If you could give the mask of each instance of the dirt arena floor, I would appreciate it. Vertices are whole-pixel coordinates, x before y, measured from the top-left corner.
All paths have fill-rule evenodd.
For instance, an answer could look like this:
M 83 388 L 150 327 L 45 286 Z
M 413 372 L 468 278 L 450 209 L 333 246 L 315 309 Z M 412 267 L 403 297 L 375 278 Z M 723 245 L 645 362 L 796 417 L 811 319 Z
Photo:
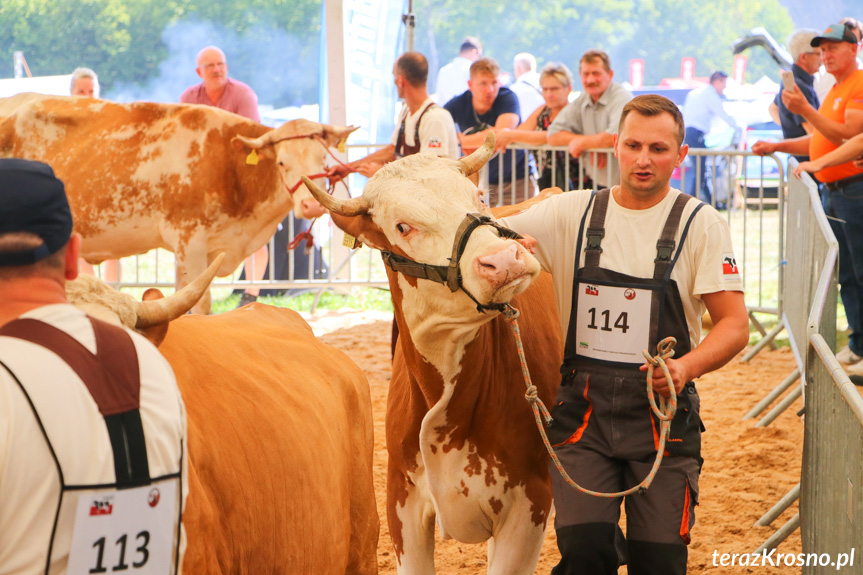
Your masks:
M 702 415 L 707 431 L 703 436 L 703 455 L 705 462 L 700 482 L 701 493 L 689 557 L 689 574 L 800 573 L 800 567 L 747 567 L 714 565 L 713 553 L 750 553 L 797 511 L 796 503 L 769 527 L 753 527 L 754 522 L 799 481 L 802 453 L 803 423 L 795 414 L 801 407 L 801 399 L 768 428 L 754 428 L 754 421 L 741 421 L 741 417 L 794 369 L 793 357 L 788 349 L 762 352 L 747 365 L 736 360 L 721 370 L 696 381 L 702 400 Z M 385 473 L 387 459 L 384 428 L 386 399 L 390 376 L 390 322 L 386 314 L 376 313 L 329 313 L 308 320 L 323 341 L 345 351 L 367 374 L 371 388 L 375 426 L 375 483 L 381 530 L 378 551 L 380 574 L 396 574 L 396 568 L 385 512 Z M 477 575 L 486 573 L 486 545 L 470 545 L 438 539 L 436 555 L 437 572 L 444 575 Z M 548 574 L 559 558 L 553 529 L 549 528 L 536 573 Z M 799 530 L 778 547 L 777 553 L 801 553 Z

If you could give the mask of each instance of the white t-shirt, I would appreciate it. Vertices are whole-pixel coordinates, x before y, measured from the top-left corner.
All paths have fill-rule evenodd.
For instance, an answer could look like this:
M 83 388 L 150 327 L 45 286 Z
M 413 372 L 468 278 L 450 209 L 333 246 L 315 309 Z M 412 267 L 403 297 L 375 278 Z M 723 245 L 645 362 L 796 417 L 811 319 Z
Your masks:
M 545 101 L 543 97 L 539 82 L 541 76 L 535 72 L 526 72 L 508 87 L 517 95 L 519 101 L 520 109 L 521 122 L 525 122 L 537 108 L 545 105 Z
M 701 318 L 705 309 L 700 295 L 722 291 L 743 291 L 742 277 L 736 265 L 727 221 L 712 207 L 706 205 L 698 212 L 689 229 L 681 255 L 673 268 L 671 279 L 676 281 L 682 300 L 693 348 L 701 341 Z M 531 235 L 537 240 L 537 258 L 545 270 L 552 274 L 555 296 L 562 336 L 566 337 L 571 311 L 575 256 L 581 219 L 590 199 L 590 191 L 579 190 L 551 197 L 520 214 L 501 219 L 502 224 L 520 233 Z M 621 207 L 610 194 L 605 223 L 605 234 L 601 246 L 600 267 L 637 277 L 649 278 L 653 276 L 656 244 L 675 199 L 681 192 L 672 189 L 660 203 L 646 210 L 633 210 Z M 699 202 L 692 200 L 686 204 L 675 239 L 675 255 L 685 223 Z M 578 267 L 584 266 L 584 254 L 582 250 Z M 585 226 L 585 232 L 591 219 L 589 214 Z M 727 256 L 732 262 L 724 261 Z
M 0 367 L 0 574 L 35 575 L 44 573 L 51 534 L 60 493 L 60 481 L 47 444 L 24 394 L 6 370 Z M 0 361 L 7 365 L 22 383 L 35 405 L 61 466 L 66 484 L 105 484 L 115 482 L 113 455 L 104 419 L 90 393 L 72 369 L 55 354 L 38 345 L 15 338 L 0 337 Z M 188 452 L 185 409 L 171 367 L 155 347 L 139 334 L 127 330 L 133 340 L 138 356 L 141 381 L 140 410 L 151 478 L 177 472 L 181 456 L 180 438 Z M 81 311 L 68 304 L 57 304 L 32 310 L 20 317 L 41 320 L 72 335 L 90 351 L 95 353 L 95 338 L 90 322 Z M 60 516 L 69 520 L 59 522 L 54 541 L 50 574 L 65 573 L 72 539 L 73 524 L 78 498 L 66 493 Z M 188 494 L 187 459 L 183 454 L 183 497 Z M 183 537 L 181 544 L 181 563 L 185 541 Z
M 436 105 L 425 113 L 420 124 L 419 135 L 421 144 L 420 153 L 430 153 L 442 157 L 453 159 L 458 159 L 460 155 L 454 122 L 450 113 L 442 107 Z M 423 103 L 416 113 L 409 115 L 409 109 L 407 105 L 402 106 L 391 142 L 396 147 L 402 121 L 405 121 L 405 144 L 411 146 L 415 145 L 416 124 L 425 109 L 434 103 L 432 99 L 428 98 Z
M 438 73 L 436 81 L 436 101 L 440 106 L 444 106 L 450 99 L 465 92 L 468 88 L 468 81 L 470 78 L 470 68 L 472 61 L 457 55 L 452 61 L 441 68 Z

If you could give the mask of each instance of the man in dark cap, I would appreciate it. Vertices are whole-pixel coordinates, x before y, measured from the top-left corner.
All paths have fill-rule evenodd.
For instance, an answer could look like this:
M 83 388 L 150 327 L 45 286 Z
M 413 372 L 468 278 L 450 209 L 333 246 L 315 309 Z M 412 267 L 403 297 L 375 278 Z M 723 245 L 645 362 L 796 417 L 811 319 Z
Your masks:
M 177 573 L 181 555 L 179 513 L 186 493 L 185 458 L 186 423 L 184 407 L 170 365 L 146 339 L 132 331 L 92 319 L 66 302 L 65 281 L 76 278 L 81 237 L 73 232 L 72 216 L 63 185 L 47 164 L 21 159 L 0 159 L 0 430 L 0 575 L 65 571 L 71 573 L 99 572 L 117 564 L 113 543 L 124 535 L 130 543 L 125 563 L 149 563 L 157 573 Z

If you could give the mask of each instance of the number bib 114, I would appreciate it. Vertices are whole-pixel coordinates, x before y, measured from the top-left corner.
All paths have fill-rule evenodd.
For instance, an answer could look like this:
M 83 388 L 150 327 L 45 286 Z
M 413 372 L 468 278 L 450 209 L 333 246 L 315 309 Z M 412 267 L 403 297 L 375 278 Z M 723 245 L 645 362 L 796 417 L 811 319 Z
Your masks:
M 164 575 L 172 572 L 175 529 L 177 525 L 177 478 L 146 486 L 123 490 L 108 490 L 87 492 L 80 495 L 77 508 L 67 573 L 90 574 L 127 572 L 137 575 Z
M 649 329 L 651 298 L 651 290 L 628 287 L 621 287 L 580 283 L 579 287 L 577 317 L 577 351 L 579 355 L 599 360 L 623 363 L 641 364 L 645 362 L 642 351 L 649 348 Z

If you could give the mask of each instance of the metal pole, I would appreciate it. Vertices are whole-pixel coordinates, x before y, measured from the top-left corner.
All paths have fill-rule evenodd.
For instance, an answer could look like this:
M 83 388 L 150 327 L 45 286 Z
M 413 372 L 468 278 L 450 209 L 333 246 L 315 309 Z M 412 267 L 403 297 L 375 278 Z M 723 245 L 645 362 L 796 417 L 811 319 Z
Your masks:
M 766 427 L 771 423 L 795 401 L 803 395 L 803 384 L 801 384 L 792 391 L 766 415 L 757 423 L 755 427 Z
M 766 541 L 754 551 L 754 554 L 760 555 L 764 552 L 770 552 L 780 544 L 800 526 L 800 516 L 799 513 L 793 516 L 789 521 L 780 528 Z
M 414 31 L 416 23 L 416 17 L 412 10 L 413 0 L 408 0 L 408 13 L 402 15 L 402 20 L 406 27 L 405 36 L 406 51 L 414 51 Z
M 758 415 L 800 378 L 800 373 L 799 369 L 795 369 L 786 379 L 775 388 L 741 419 L 745 420 L 753 418 Z
M 801 487 L 799 483 L 793 488 L 778 502 L 753 525 L 757 526 L 768 526 L 799 498 Z
M 13 57 L 14 79 L 24 78 L 24 62 L 23 51 L 14 51 Z

